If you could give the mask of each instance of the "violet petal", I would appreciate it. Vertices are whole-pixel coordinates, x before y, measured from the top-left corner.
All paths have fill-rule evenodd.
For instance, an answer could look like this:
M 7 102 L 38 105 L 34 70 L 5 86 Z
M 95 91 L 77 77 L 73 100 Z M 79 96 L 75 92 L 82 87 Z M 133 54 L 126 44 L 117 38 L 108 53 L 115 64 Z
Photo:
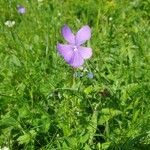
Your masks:
M 75 38 L 76 42 L 77 47 L 78 46 L 84 43 L 91 38 L 91 30 L 89 26 L 87 25 L 85 26 L 83 26 L 77 33 Z
M 69 44 L 75 44 L 75 37 L 70 28 L 66 25 L 64 25 L 62 29 L 62 34 L 64 38 L 68 43 L 69 41 Z
M 73 54 L 73 50 L 72 46 L 64 44 L 59 44 L 58 43 L 57 48 L 59 52 L 61 56 L 62 55 L 67 63 L 69 63 L 69 62 L 71 59 Z
M 80 55 L 81 55 L 83 59 L 89 59 L 92 55 L 92 49 L 87 47 L 81 47 L 81 46 L 77 49 L 79 49 Z
M 71 59 L 69 62 L 69 64 L 75 68 L 81 67 L 84 63 L 84 60 L 78 51 L 74 51 Z

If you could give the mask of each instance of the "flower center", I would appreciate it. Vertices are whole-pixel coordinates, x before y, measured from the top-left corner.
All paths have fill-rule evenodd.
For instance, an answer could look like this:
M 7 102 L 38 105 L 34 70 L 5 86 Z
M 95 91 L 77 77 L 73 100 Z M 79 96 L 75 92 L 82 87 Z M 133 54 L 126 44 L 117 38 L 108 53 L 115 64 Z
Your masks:
M 78 50 L 76 45 L 75 47 L 74 45 L 73 50 L 73 51 L 77 51 Z

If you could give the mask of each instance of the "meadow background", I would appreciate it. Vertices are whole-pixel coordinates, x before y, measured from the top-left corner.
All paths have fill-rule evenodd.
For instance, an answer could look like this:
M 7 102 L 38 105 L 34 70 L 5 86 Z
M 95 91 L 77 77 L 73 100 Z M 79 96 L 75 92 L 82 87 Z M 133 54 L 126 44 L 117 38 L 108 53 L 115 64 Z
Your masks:
M 108 150 L 150 150 L 150 49 L 150 0 L 45 0 L 41 1 L 35 0 L 1 0 L 0 3 L 0 144 L 1 148 L 7 147 L 11 150 Z M 85 62 L 83 71 L 78 68 L 73 76 L 73 70 L 63 59 L 58 53 L 56 47 L 58 42 L 63 43 L 65 42 L 61 34 L 61 28 L 66 23 L 75 33 L 84 25 L 89 25 L 92 30 L 92 35 L 91 40 L 87 43 L 93 50 L 93 57 Z M 19 3 L 26 8 L 26 13 L 22 14 L 18 13 L 16 7 Z M 14 27 L 9 27 L 4 23 L 9 20 L 15 21 Z M 94 75 L 89 77 L 89 73 Z

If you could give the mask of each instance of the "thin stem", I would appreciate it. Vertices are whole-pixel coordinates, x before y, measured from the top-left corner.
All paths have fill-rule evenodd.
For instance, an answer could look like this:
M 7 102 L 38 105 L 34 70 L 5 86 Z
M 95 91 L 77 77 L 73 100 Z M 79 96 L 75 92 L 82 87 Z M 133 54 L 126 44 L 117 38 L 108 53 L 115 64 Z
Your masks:
M 74 87 L 75 83 L 75 69 L 73 67 L 72 72 L 72 82 L 71 85 L 72 83 L 71 87 Z

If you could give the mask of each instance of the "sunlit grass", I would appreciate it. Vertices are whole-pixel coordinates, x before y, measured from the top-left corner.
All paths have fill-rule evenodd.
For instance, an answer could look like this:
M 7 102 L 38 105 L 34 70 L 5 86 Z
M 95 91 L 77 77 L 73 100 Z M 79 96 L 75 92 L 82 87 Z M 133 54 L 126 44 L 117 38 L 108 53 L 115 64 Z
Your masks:
M 15 150 L 25 149 L 30 150 L 38 149 L 45 150 L 54 150 L 58 149 L 63 150 L 103 150 L 110 149 L 139 150 L 144 149 L 148 150 L 150 146 L 150 117 L 149 112 L 150 106 L 149 102 L 150 98 L 150 48 L 149 2 L 141 0 L 125 1 L 114 0 L 110 1 L 92 0 L 85 1 L 75 0 L 77 1 L 43 0 L 42 2 L 34 1 L 20 1 L 20 4 L 26 8 L 26 13 L 20 15 L 17 11 L 17 1 L 11 1 L 5 0 L 0 2 L 0 89 L 0 146 Z M 61 28 L 65 23 L 72 28 L 74 32 L 78 31 L 83 25 L 89 25 L 92 30 L 92 35 L 91 40 L 87 43 L 93 50 L 93 55 L 91 59 L 86 62 L 83 69 L 73 70 L 63 59 L 57 52 L 56 46 L 58 42 L 63 43 L 64 40 L 61 34 Z M 6 21 L 14 21 L 15 25 L 7 26 Z M 89 72 L 93 74 L 93 78 L 88 77 Z

